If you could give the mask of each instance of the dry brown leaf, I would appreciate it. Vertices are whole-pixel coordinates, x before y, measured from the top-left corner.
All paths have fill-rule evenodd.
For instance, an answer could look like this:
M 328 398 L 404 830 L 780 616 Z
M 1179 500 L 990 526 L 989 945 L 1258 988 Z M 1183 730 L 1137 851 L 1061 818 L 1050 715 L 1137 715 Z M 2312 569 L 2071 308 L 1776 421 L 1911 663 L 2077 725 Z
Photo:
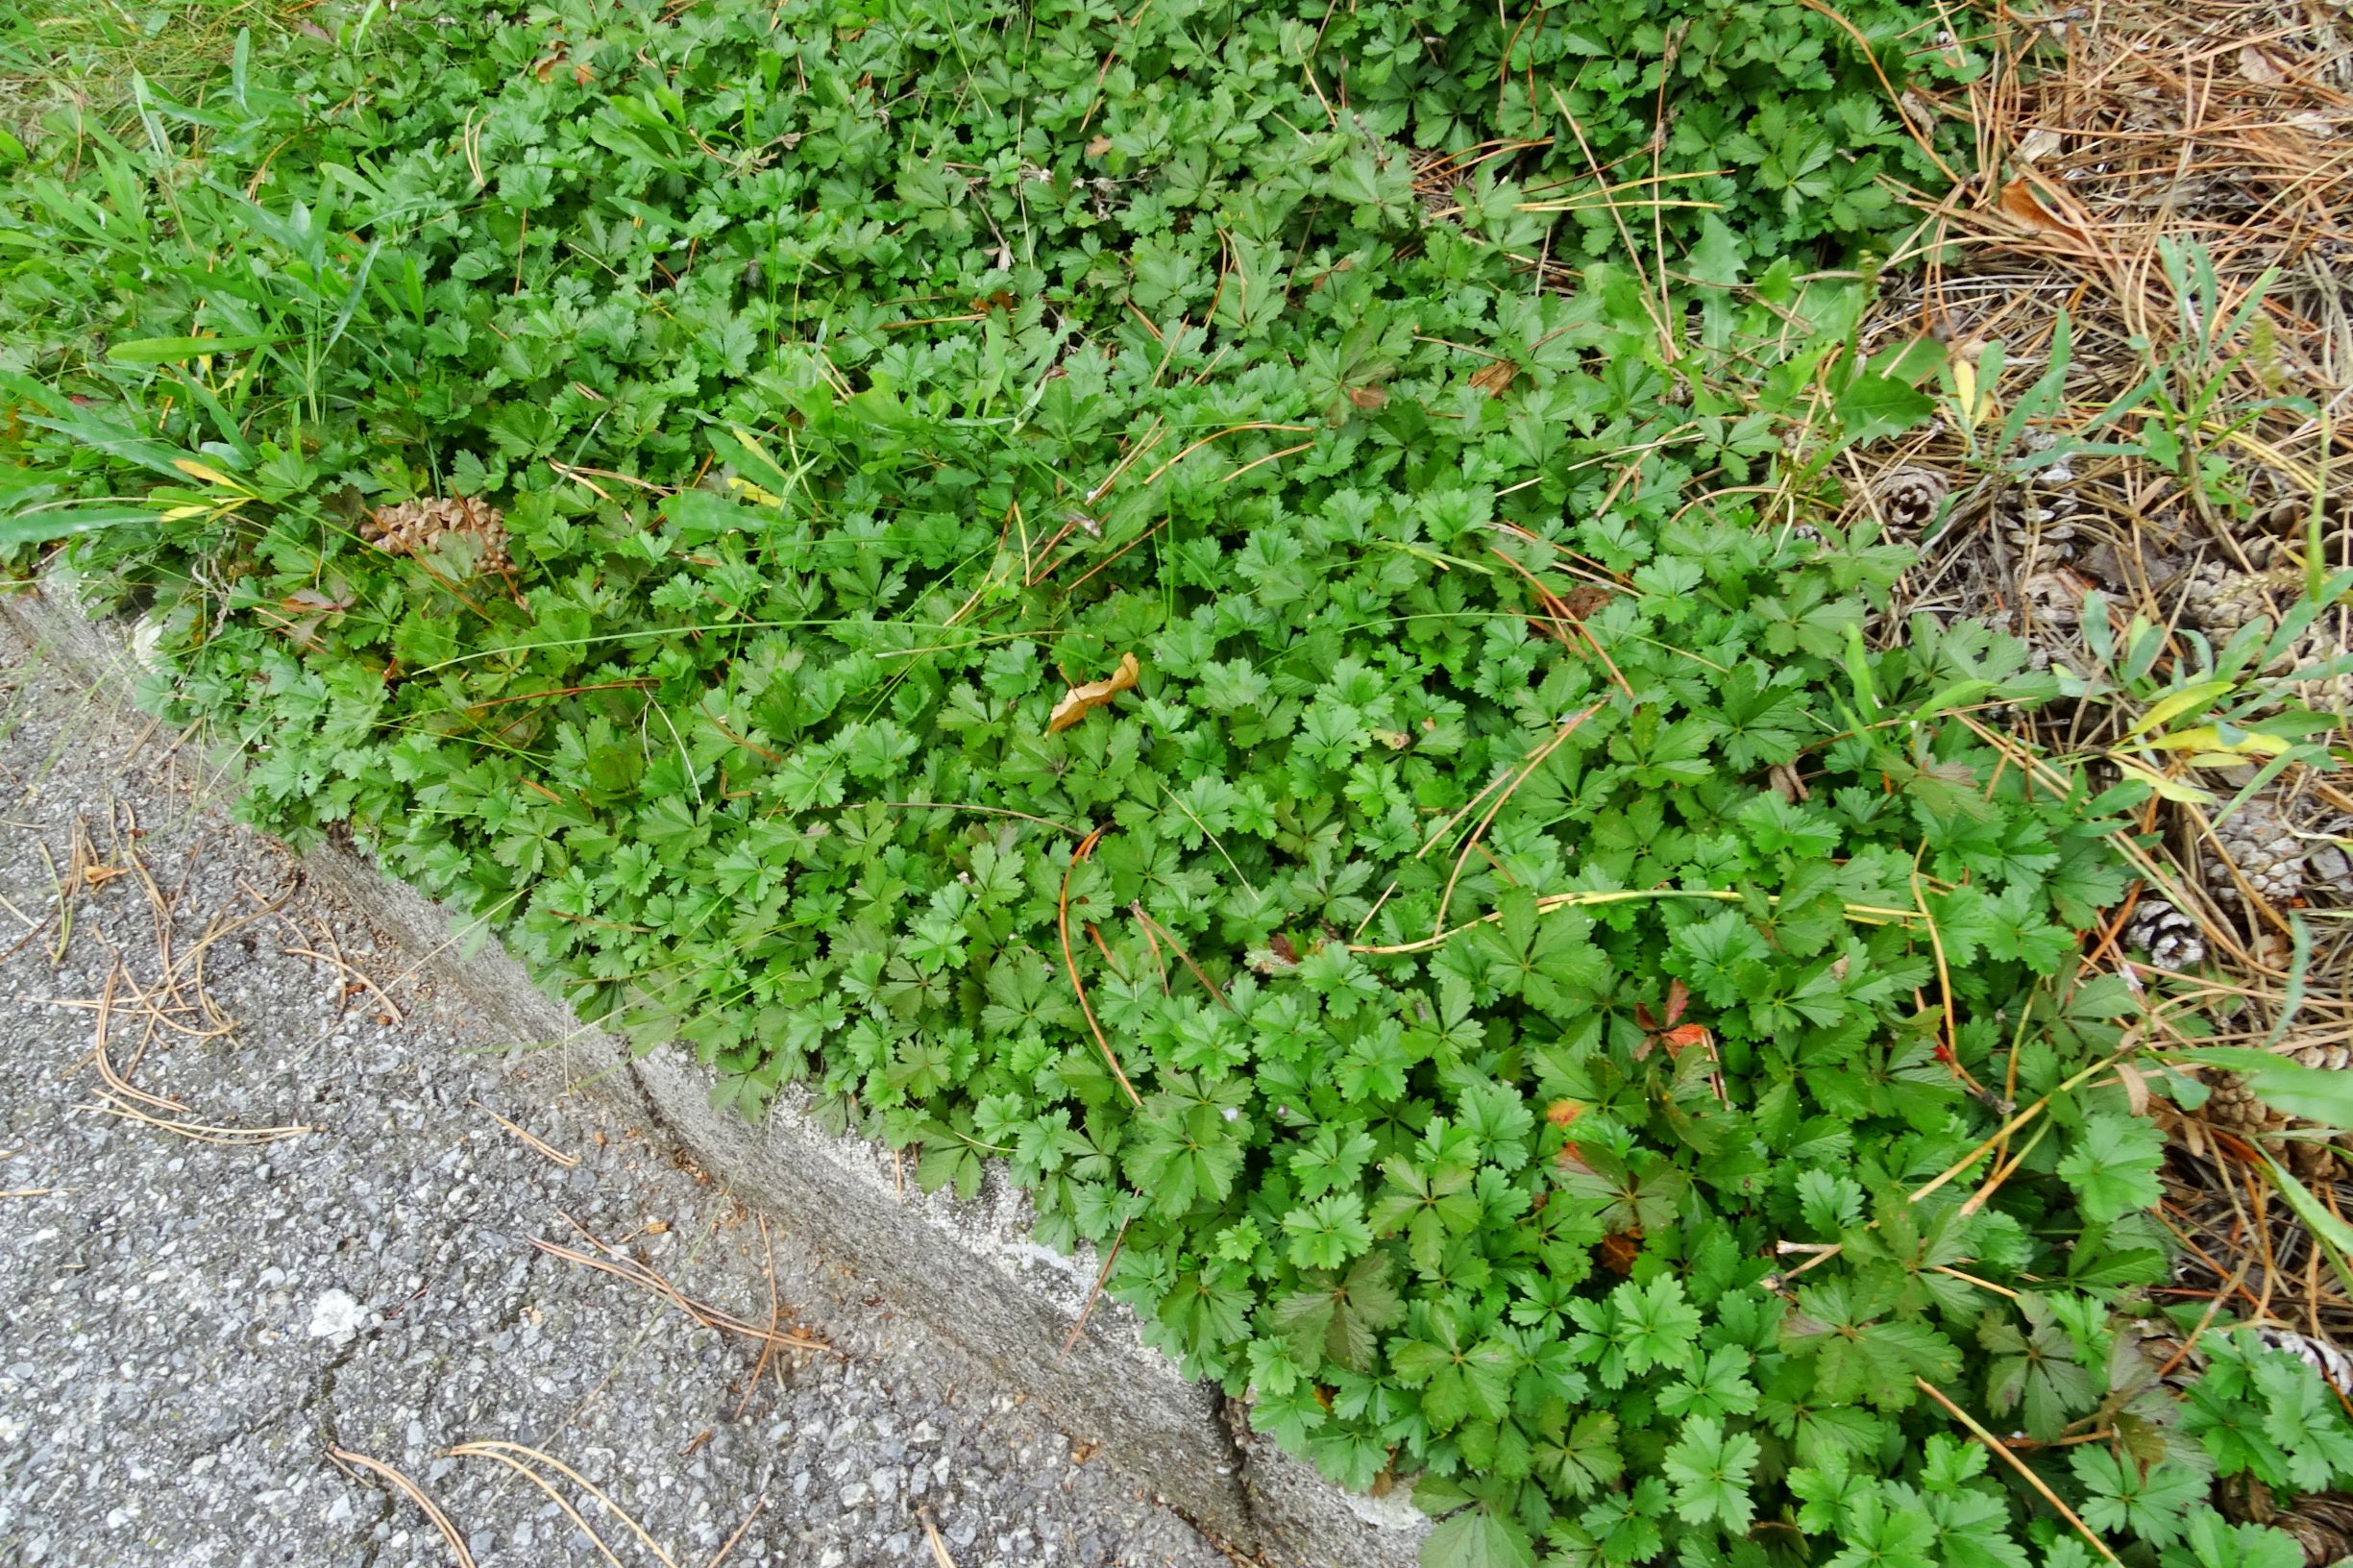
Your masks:
M 2067 239 L 2075 245 L 2089 247 L 2090 241 L 2082 231 L 2053 215 L 2035 194 L 2028 180 L 2022 178 L 2012 181 L 2001 188 L 1999 207 L 2004 215 L 2023 226 L 2039 233 Z
M 2128 1106 L 2133 1115 L 2139 1117 L 2147 1116 L 2150 1092 L 2145 1076 L 2128 1062 L 2118 1062 L 2115 1066 L 2127 1095 Z
M 2242 47 L 2238 57 L 2242 75 L 2250 82 L 2267 85 L 2280 82 L 2289 75 L 2289 71 L 2279 61 L 2256 44 L 2249 43 Z
M 1471 384 L 1490 397 L 1502 397 L 1509 390 L 1519 371 L 1518 364 L 1507 358 L 1499 358 L 1471 377 Z
M 1141 669 L 1134 653 L 1122 654 L 1118 668 L 1109 678 L 1073 687 L 1052 711 L 1047 727 L 1050 734 L 1074 726 L 1091 711 L 1111 701 L 1115 696 L 1137 686 Z
M 1571 619 L 1580 621 L 1607 605 L 1614 597 L 1611 591 L 1590 584 L 1580 584 L 1558 599 L 1562 614 Z
M 2064 144 L 2063 136 L 2058 133 L 2043 126 L 2027 129 L 2016 146 L 2016 156 L 2025 162 L 2040 162 L 2061 150 Z

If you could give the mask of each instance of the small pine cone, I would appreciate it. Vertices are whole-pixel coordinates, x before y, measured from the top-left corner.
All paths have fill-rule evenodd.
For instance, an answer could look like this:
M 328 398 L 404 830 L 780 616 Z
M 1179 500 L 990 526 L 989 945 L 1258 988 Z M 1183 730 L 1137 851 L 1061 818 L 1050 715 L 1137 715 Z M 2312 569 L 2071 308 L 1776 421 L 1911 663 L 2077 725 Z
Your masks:
M 2353 901 L 2353 857 L 2338 845 L 2330 844 L 2316 846 L 2307 856 L 2305 864 L 2308 885 L 2320 887 L 2345 900 Z
M 360 524 L 361 539 L 389 554 L 413 555 L 429 554 L 447 535 L 464 535 L 476 544 L 475 573 L 511 574 L 512 566 L 502 511 L 476 498 L 460 497 L 414 500 L 374 509 Z
M 2218 1070 L 2208 1072 L 2210 1094 L 2203 1111 L 2204 1117 L 2210 1124 L 2230 1132 L 2250 1133 L 2261 1131 L 2267 1121 L 2267 1112 L 2241 1075 Z
M 1944 474 L 1917 465 L 1902 465 L 1881 474 L 1871 488 L 1879 512 L 1891 530 L 1915 534 L 1934 522 L 1950 487 Z
M 2076 508 L 2072 499 L 2022 487 L 2001 498 L 1994 510 L 1993 521 L 2004 544 L 2022 568 L 2044 567 L 2073 558 L 2082 543 L 2071 516 Z
M 2353 1555 L 2353 1498 L 2343 1493 L 2326 1493 L 2298 1498 L 2292 1507 L 2275 1514 L 2271 1524 L 2292 1535 L 2303 1549 L 2306 1568 L 2326 1568 Z
M 2205 560 L 2193 567 L 2181 584 L 2184 618 L 2213 635 L 2226 637 L 2254 621 L 2276 623 L 2275 603 L 2292 597 L 2299 575 L 2294 567 L 2286 567 L 2252 573 L 2240 572 L 2218 561 Z
M 2333 1182 L 2345 1169 L 2334 1141 L 2317 1139 L 2298 1137 L 2277 1140 L 2285 1147 L 2289 1167 L 2301 1181 L 2313 1186 Z
M 2286 1352 L 2305 1361 L 2333 1385 L 2341 1389 L 2353 1390 L 2353 1357 L 2330 1340 L 2277 1327 L 2263 1327 L 2256 1331 L 2259 1339 L 2267 1349 Z M 2319 1499 L 2306 1499 L 2298 1501 L 2297 1507 L 2304 1507 Z
M 2240 902 L 2240 877 L 2260 898 L 2276 905 L 2294 899 L 2303 888 L 2306 846 L 2297 836 L 2274 796 L 2258 796 L 2215 830 L 2215 837 L 2229 865 L 2210 857 L 2207 882 L 2218 900 Z M 2237 868 L 2238 877 L 2231 875 L 2231 867 Z
M 2056 666 L 2064 670 L 2082 670 L 2085 666 L 2081 624 L 2084 585 L 2066 571 L 2040 571 L 2024 577 L 2019 584 L 2019 614 L 2016 626 L 2029 652 L 2031 669 L 2041 671 Z
M 2165 899 L 2145 898 L 2137 905 L 2121 935 L 2126 947 L 2145 952 L 2154 966 L 2167 970 L 2184 970 L 2205 961 L 2208 950 L 2196 922 Z
M 2353 1059 L 2353 1050 L 2342 1041 L 2320 1038 L 2292 1036 L 2281 1051 L 2283 1055 L 2304 1066 L 2332 1070 L 2343 1069 Z

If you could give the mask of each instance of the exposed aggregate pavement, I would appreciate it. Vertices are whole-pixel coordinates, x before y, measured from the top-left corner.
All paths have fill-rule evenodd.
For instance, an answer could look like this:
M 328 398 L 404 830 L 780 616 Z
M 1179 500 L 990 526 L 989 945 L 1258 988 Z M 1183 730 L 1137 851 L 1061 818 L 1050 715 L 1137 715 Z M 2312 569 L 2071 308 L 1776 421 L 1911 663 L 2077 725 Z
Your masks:
M 330 1460 L 331 1446 L 393 1467 L 436 1502 L 482 1568 L 534 1568 L 605 1560 L 553 1499 L 498 1458 L 447 1451 L 489 1442 L 540 1472 L 625 1563 L 832 1568 L 1119 1564 L 1213 1568 L 1227 1560 L 1180 1519 L 837 1270 L 826 1267 L 593 1094 L 564 1093 L 561 1049 L 521 1054 L 415 975 L 355 914 L 304 883 L 293 856 L 226 816 L 226 788 L 175 732 L 91 703 L 61 668 L 0 625 L 0 1561 L 57 1568 L 301 1564 L 307 1568 L 442 1568 L 457 1558 L 413 1502 Z M 595 1255 L 582 1228 L 704 1303 L 751 1323 L 796 1329 L 826 1346 L 774 1352 L 755 1384 L 756 1341 L 710 1328 L 631 1282 L 536 1250 L 533 1237 Z M 570 1467 L 645 1529 L 656 1551 L 550 1460 Z M 108 1091 L 93 1055 L 104 999 L 108 1065 L 129 1087 Z M 223 1130 L 311 1128 L 264 1141 Z

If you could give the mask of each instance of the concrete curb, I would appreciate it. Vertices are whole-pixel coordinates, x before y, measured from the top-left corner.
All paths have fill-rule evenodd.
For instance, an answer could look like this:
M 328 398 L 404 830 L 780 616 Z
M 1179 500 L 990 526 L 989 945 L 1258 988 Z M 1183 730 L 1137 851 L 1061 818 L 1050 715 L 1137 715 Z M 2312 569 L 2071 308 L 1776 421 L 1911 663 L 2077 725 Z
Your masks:
M 900 1179 L 887 1148 L 828 1134 L 783 1102 L 761 1126 L 709 1108 L 710 1075 L 674 1045 L 632 1059 L 616 1038 L 583 1024 L 565 1004 L 542 992 L 495 941 L 476 951 L 453 938 L 456 919 L 356 853 L 327 847 L 301 856 L 302 869 L 399 943 L 415 965 L 524 1043 L 563 1052 L 567 1081 L 659 1125 L 696 1163 L 821 1257 L 858 1274 L 897 1311 L 1045 1409 L 1071 1435 L 1101 1445 L 1103 1458 L 1130 1472 L 1213 1537 L 1262 1561 L 1316 1568 L 1402 1568 L 1414 1562 L 1426 1521 L 1401 1495 L 1377 1500 L 1346 1493 L 1248 1429 L 1216 1387 L 1186 1381 L 1172 1362 L 1141 1342 L 1129 1311 L 1104 1300 L 1066 1357 L 1061 1348 L 1092 1285 L 1094 1264 L 1054 1253 L 1028 1240 L 1026 1203 L 995 1168 L 972 1201 L 925 1194 Z M 61 581 L 0 597 L 0 610 L 29 643 L 69 666 L 96 701 L 129 709 L 136 666 L 133 628 L 87 619 Z

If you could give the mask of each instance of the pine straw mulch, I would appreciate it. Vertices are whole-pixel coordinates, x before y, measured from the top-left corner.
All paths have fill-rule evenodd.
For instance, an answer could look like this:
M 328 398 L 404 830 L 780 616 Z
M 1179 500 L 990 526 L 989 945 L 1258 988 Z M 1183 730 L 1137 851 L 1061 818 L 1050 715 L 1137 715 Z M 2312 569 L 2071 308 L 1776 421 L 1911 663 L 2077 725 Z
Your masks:
M 2075 8 L 2042 23 L 2004 14 L 1987 26 L 1999 64 L 1957 102 L 1906 107 L 1964 116 L 1976 128 L 1981 176 L 1931 209 L 1935 259 L 1883 295 L 1864 346 L 1875 350 L 1931 332 L 1968 372 L 2001 367 L 1978 380 L 1975 416 L 1955 398 L 1933 425 L 1843 460 L 1849 525 L 1872 519 L 1921 550 L 1884 635 L 1911 615 L 1985 617 L 2022 636 L 2034 659 L 2099 678 L 2082 625 L 2087 592 L 2104 596 L 2113 646 L 2136 615 L 2164 629 L 2166 659 L 2190 658 L 2195 631 L 2219 649 L 2242 625 L 2277 623 L 2302 593 L 2314 536 L 2329 573 L 2353 565 L 2353 12 L 2309 0 L 2169 0 Z M 2297 765 L 2230 809 L 2254 772 L 2198 773 L 2215 803 L 2150 801 L 2144 825 L 2162 836 L 2128 904 L 2086 946 L 2147 993 L 2153 1033 L 2193 1011 L 2214 1021 L 2217 1043 L 2266 1047 L 2320 1066 L 2353 1068 L 2353 774 Z M 2353 1165 L 2323 1137 L 2271 1114 L 2227 1075 L 2207 1074 L 2219 1091 L 2194 1115 L 2155 1106 L 2173 1133 L 2165 1217 L 2187 1250 L 2164 1299 L 2216 1302 L 2316 1363 L 2344 1394 L 2352 1393 L 2353 1303 L 2257 1152 L 2260 1141 L 2341 1213 L 2353 1213 Z M 2018 751 L 2093 759 L 2123 738 L 2145 700 L 2114 691 L 2022 717 L 1975 716 Z M 2343 744 L 2353 679 L 2311 671 L 2353 646 L 2353 618 L 2331 608 L 2267 671 L 2282 698 L 2338 721 L 2316 740 Z M 2344 1513 L 2344 1530 L 2289 1518 L 2316 1564 L 2353 1547 L 2353 1500 L 2315 1499 L 2310 1514 Z M 2003 441 L 2006 422 L 2052 364 L 2063 317 L 2072 339 L 2056 401 Z M 2178 437 L 2185 453 L 2066 453 L 2065 438 L 2129 446 L 2152 429 Z M 2223 1498 L 2238 1517 L 2268 1517 L 2290 1500 Z M 2140 405 L 2102 426 L 2099 415 L 2139 391 Z M 2150 380 L 2184 416 L 2162 416 Z

